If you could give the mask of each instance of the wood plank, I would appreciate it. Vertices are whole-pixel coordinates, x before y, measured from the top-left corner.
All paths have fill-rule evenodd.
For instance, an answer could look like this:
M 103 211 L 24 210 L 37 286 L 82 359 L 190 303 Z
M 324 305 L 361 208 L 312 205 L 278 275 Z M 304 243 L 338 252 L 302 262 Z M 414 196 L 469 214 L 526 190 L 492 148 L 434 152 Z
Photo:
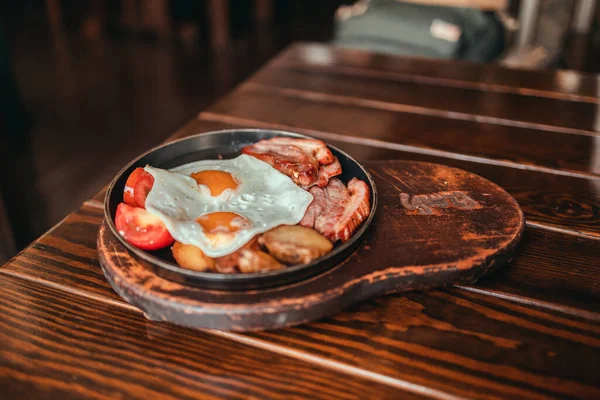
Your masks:
M 578 314 L 596 311 L 600 309 L 599 297 L 600 285 L 594 277 L 600 273 L 600 250 L 596 242 L 577 238 L 564 238 L 560 232 L 544 232 L 537 229 L 527 229 L 522 244 L 524 253 L 520 253 L 509 267 L 478 283 L 475 288 L 500 295 L 507 294 L 525 299 L 532 298 L 551 304 L 558 303 L 571 308 Z M 575 229 L 581 233 L 581 227 L 573 228 L 574 221 L 565 224 L 564 218 L 575 220 L 589 219 L 592 225 L 587 228 L 591 236 L 596 238 L 599 230 L 598 212 L 600 208 L 600 183 L 589 181 L 583 185 L 580 179 L 476 164 L 468 162 L 426 156 L 330 140 L 329 142 L 341 148 L 361 160 L 408 159 L 441 163 L 472 171 L 501 185 L 515 197 L 523 208 L 531 225 L 541 222 L 544 228 L 552 226 L 562 229 Z M 169 140 L 173 140 L 206 131 L 236 128 L 236 124 L 229 124 L 212 121 L 203 120 L 190 122 Z M 575 267 L 562 255 L 586 258 Z M 572 280 L 579 281 L 574 287 L 567 287 Z M 556 249 L 552 254 L 546 252 L 545 248 Z M 578 271 L 587 270 L 580 278 Z
M 529 303 L 600 321 L 600 284 L 596 278 L 600 273 L 600 247 L 596 241 L 533 228 L 527 230 L 516 256 L 511 264 L 466 289 L 484 292 L 493 296 L 508 297 L 515 301 Z M 50 282 L 59 283 L 64 287 L 118 299 L 106 281 L 101 271 L 96 250 L 96 233 L 104 215 L 100 203 L 86 204 L 66 219 L 48 235 L 44 236 L 18 257 L 3 267 L 4 272 L 34 277 Z
M 500 296 L 517 296 L 514 300 L 527 302 L 527 299 L 535 299 L 545 302 L 544 306 L 561 310 L 569 309 L 572 313 L 600 320 L 600 282 L 597 278 L 600 273 L 600 246 L 597 241 L 592 241 L 577 237 L 568 237 L 560 233 L 531 228 L 527 229 L 520 245 L 522 249 L 507 267 L 499 270 L 495 274 L 485 277 L 474 285 L 469 286 L 469 289 Z M 588 312 L 579 312 L 584 309 Z
M 449 153 L 456 158 L 467 156 L 483 158 L 482 163 L 488 160 L 497 160 L 521 167 L 578 174 L 600 176 L 600 162 L 594 159 L 600 150 L 600 138 L 581 135 L 567 135 L 557 132 L 550 132 L 533 129 L 491 124 L 426 115 L 341 104 L 318 98 L 303 98 L 268 87 L 253 85 L 244 85 L 239 89 L 210 108 L 210 112 L 249 120 L 262 121 L 320 131 L 342 133 L 346 136 L 370 139 L 425 150 L 433 149 Z
M 336 316 L 294 328 L 250 335 L 227 334 L 229 338 L 239 341 L 258 340 L 257 346 L 276 346 L 272 351 L 308 355 L 312 359 L 330 359 L 341 365 L 349 365 L 403 382 L 431 388 L 449 395 L 470 398 L 594 398 L 600 394 L 600 377 L 595 372 L 600 365 L 600 322 L 558 312 L 459 289 L 441 291 L 415 292 L 386 296 L 360 304 Z M 93 297 L 116 306 L 123 303 L 108 286 L 99 269 L 94 248 L 96 227 L 101 218 L 99 208 L 85 207 L 81 211 L 69 217 L 65 223 L 11 263 L 0 269 L 0 275 L 16 275 L 87 297 Z M 545 285 L 555 285 L 556 291 L 568 291 L 579 279 L 565 279 L 572 274 L 586 274 L 590 260 L 563 250 L 571 247 L 568 243 L 558 244 L 547 240 L 540 250 L 531 238 L 521 250 L 520 259 L 510 267 L 521 269 L 524 276 L 533 276 L 529 284 L 534 286 L 539 279 L 530 274 L 531 268 L 548 271 Z M 557 265 L 543 255 L 554 251 L 556 256 L 571 261 Z M 596 268 L 592 276 L 583 276 L 581 280 L 593 281 L 598 272 Z M 491 275 L 505 281 L 513 273 Z M 567 236 L 556 235 L 556 240 L 575 239 Z M 511 282 L 507 287 L 518 286 L 520 282 Z M 575 251 L 590 251 L 575 247 Z M 9 291 L 8 300 L 15 296 Z M 560 276 L 561 272 L 568 269 L 568 273 Z
M 0 281 L 12 280 L 20 285 L 6 285 L 6 298 L 0 299 L 0 312 L 5 313 L 3 343 L 10 343 L 19 353 L 0 352 L 0 361 L 43 382 L 13 378 L 1 383 L 9 395 L 24 397 L 25 391 L 41 387 L 39 397 L 65 394 L 49 383 L 55 377 L 40 373 L 40 369 L 58 374 L 57 381 L 67 381 L 73 387 L 109 388 L 106 397 L 132 397 L 127 387 L 143 390 L 138 397 L 150 397 L 149 390 L 157 390 L 157 396 L 186 397 L 188 390 L 202 390 L 201 394 L 235 397 L 318 397 L 330 397 L 345 389 L 353 395 L 355 383 L 362 388 L 355 397 L 404 397 L 372 383 L 379 382 L 440 398 L 600 398 L 600 327 L 598 315 L 598 241 L 550 232 L 550 227 L 573 234 L 596 235 L 591 222 L 580 232 L 577 218 L 560 215 L 573 213 L 574 203 L 568 198 L 563 208 L 537 209 L 546 230 L 529 229 L 526 245 L 506 274 L 490 276 L 483 284 L 465 288 L 392 295 L 362 304 L 334 317 L 292 329 L 248 335 L 194 332 L 146 321 L 110 291 L 98 267 L 95 250 L 95 233 L 101 214 L 100 203 L 91 202 L 9 264 L 0 269 Z M 548 204 L 557 205 L 557 195 L 569 195 L 573 182 L 595 183 L 595 180 L 560 176 L 568 185 L 554 193 L 557 175 L 454 160 L 498 172 L 511 170 L 522 178 L 511 182 L 532 203 L 539 203 L 538 193 L 523 177 L 551 177 L 542 193 L 552 193 Z M 342 144 L 363 157 L 404 154 L 389 148 L 367 146 L 358 141 Z M 594 220 L 597 202 L 578 219 Z M 169 377 L 165 388 L 156 383 L 156 375 Z M 427 153 L 406 152 L 410 156 L 432 159 Z M 258 354 L 241 343 L 269 350 Z M 585 194 L 599 192 L 593 184 L 584 190 Z M 306 384 L 297 385 L 298 375 L 307 377 Z M 337 376 L 322 376 L 320 366 Z M 293 393 L 285 392 L 287 386 L 301 387 Z M 331 371 L 351 371 L 351 375 L 340 375 Z M 311 362 L 302 364 L 284 355 Z M 87 363 L 88 369 L 80 368 L 81 359 Z M 216 336 L 234 341 L 215 341 Z M 131 360 L 141 365 L 131 369 Z M 242 365 L 257 366 L 248 371 Z M 68 343 L 68 351 L 59 346 Z M 192 127 L 197 131 L 203 122 Z
M 443 285 L 472 283 L 496 267 L 503 266 L 513 258 L 522 235 L 524 218 L 513 198 L 495 184 L 468 172 L 441 165 L 409 161 L 383 161 L 368 164 L 378 192 L 378 210 L 369 229 L 358 243 L 359 249 L 346 254 L 347 260 L 337 267 L 321 273 L 322 268 L 312 267 L 311 272 L 319 276 L 297 276 L 298 282 L 279 282 L 283 286 L 270 290 L 236 290 L 225 282 L 209 291 L 157 277 L 152 269 L 132 257 L 120 242 L 119 234 L 112 235 L 105 223 L 99 228 L 97 245 L 100 263 L 108 280 L 119 294 L 135 305 L 147 311 L 152 319 L 181 323 L 188 327 L 236 330 L 276 329 L 335 314 L 355 303 L 396 290 L 420 290 Z M 405 212 L 411 205 L 400 206 L 401 193 L 416 194 L 412 205 L 418 205 L 419 211 Z M 113 193 L 111 204 L 113 211 L 123 197 L 122 192 Z M 443 198 L 454 197 L 453 207 L 443 203 Z M 244 141 L 243 136 L 226 135 L 235 142 Z M 434 192 L 443 194 L 434 198 L 420 194 Z M 243 279 L 249 275 L 235 275 L 228 278 Z M 368 179 L 357 171 L 355 176 Z M 468 194 L 460 197 L 456 191 Z
M 283 345 L 345 363 L 354 363 L 393 377 L 410 376 L 414 382 L 468 398 L 597 398 L 600 394 L 600 376 L 596 373 L 600 366 L 599 341 L 600 325 L 590 325 L 506 301 L 457 290 L 443 291 L 411 292 L 401 296 L 389 296 L 361 304 L 333 317 L 287 330 L 250 334 L 255 338 Z
M 326 71 L 318 69 L 306 69 L 293 67 L 277 68 L 270 67 L 260 71 L 249 80 L 250 83 L 264 85 L 301 96 L 308 96 L 313 99 L 319 98 L 348 105 L 358 105 L 364 107 L 439 116 L 447 118 L 491 123 L 500 125 L 538 129 L 550 131 L 597 136 L 600 129 L 598 121 L 599 105 L 590 103 L 567 101 L 508 93 L 490 92 L 464 88 L 424 85 L 417 82 L 395 81 L 378 77 L 353 77 L 334 71 Z
M 291 46 L 277 57 L 271 66 L 294 66 L 309 69 L 321 69 L 338 71 L 355 77 L 372 76 L 393 80 L 418 82 L 424 84 L 476 89 L 486 91 L 521 94 L 523 95 L 598 103 L 600 81 L 596 75 L 566 70 L 527 70 L 511 69 L 488 63 L 484 64 L 465 61 L 447 60 L 442 61 L 429 58 L 388 56 L 363 50 L 339 48 L 317 43 L 300 43 Z
M 511 168 L 499 165 L 468 161 L 461 157 L 451 158 L 444 154 L 429 151 L 422 152 L 382 141 L 373 141 L 368 138 L 360 137 L 360 130 L 352 130 L 350 125 L 344 135 L 336 132 L 312 129 L 311 121 L 303 121 L 295 125 L 286 125 L 271 121 L 278 120 L 277 115 L 271 119 L 256 120 L 233 118 L 227 115 L 208 113 L 201 113 L 202 122 L 192 122 L 190 128 L 191 132 L 199 132 L 202 126 L 206 126 L 206 130 L 225 126 L 230 127 L 257 127 L 295 131 L 320 138 L 347 151 L 359 160 L 406 159 L 431 162 L 449 165 L 470 171 L 491 180 L 505 189 L 519 202 L 530 224 L 571 234 L 580 235 L 592 238 L 600 238 L 600 181 L 596 178 L 587 178 L 549 174 L 540 171 Z M 405 149 L 410 151 L 393 150 Z
M 573 351 L 572 344 L 556 345 L 556 337 L 547 337 L 525 328 L 529 339 L 520 340 L 522 329 L 496 322 L 488 326 L 479 319 L 472 320 L 471 310 L 483 301 L 486 306 L 478 311 L 483 316 L 502 309 L 502 320 L 520 316 L 522 306 L 488 296 L 460 291 L 448 291 L 431 305 L 423 300 L 415 300 L 416 293 L 400 296 L 390 296 L 377 300 L 375 304 L 365 303 L 333 318 L 289 330 L 253 336 L 269 343 L 273 342 L 344 362 L 352 362 L 363 365 L 385 374 L 392 369 L 398 378 L 410 376 L 411 382 L 419 382 L 454 394 L 470 397 L 526 397 L 588 398 L 596 396 L 597 381 L 586 384 L 566 382 L 544 369 L 566 364 L 564 371 L 578 371 L 579 359 L 590 364 L 590 370 L 599 368 L 594 358 L 579 358 L 580 349 Z M 528 229 L 520 253 L 511 265 L 468 289 L 498 292 L 502 294 L 519 296 L 526 302 L 544 301 L 543 306 L 554 305 L 566 312 L 598 320 L 598 288 L 595 284 L 599 269 L 598 242 L 541 230 Z M 348 152 L 368 158 L 391 157 L 400 152 L 354 144 L 340 143 Z M 178 135 L 186 135 L 208 130 L 226 129 L 237 126 L 211 121 L 200 121 L 189 124 Z M 539 314 L 531 317 L 542 326 L 556 326 L 555 322 L 538 319 Z M 461 306 L 448 308 L 447 303 L 456 295 Z M 582 331 L 597 332 L 598 322 L 592 322 Z M 475 304 L 462 302 L 461 296 L 475 296 Z M 485 361 L 472 359 L 471 353 L 484 354 Z M 59 269 L 47 274 L 46 278 L 55 279 Z M 457 348 L 454 353 L 446 348 L 449 343 Z M 106 286 L 97 293 L 112 293 Z M 466 316 L 464 321 L 451 320 L 461 315 Z M 332 343 L 344 337 L 343 346 Z M 550 384 L 544 383 L 547 375 L 551 375 Z M 442 332 L 436 332 L 432 325 L 441 327 Z M 496 360 L 503 366 L 490 367 Z M 411 312 L 407 311 L 404 302 L 408 302 Z M 69 281 L 67 287 L 78 286 Z M 505 346 L 514 346 L 508 353 Z M 28 271 L 40 271 L 38 266 Z M 486 371 L 482 378 L 478 370 Z M 493 170 L 498 167 L 484 166 Z M 598 332 L 591 335 L 597 339 Z
M 0 311 L 3 316 L 0 327 L 3 350 L 0 354 L 0 381 L 3 397 L 18 398 L 70 398 L 76 399 L 120 398 L 159 399 L 206 398 L 344 398 L 351 399 L 374 398 L 424 398 L 391 387 L 333 371 L 289 357 L 261 350 L 204 332 L 181 328 L 168 324 L 147 321 L 139 311 L 121 305 L 117 306 L 4 275 L 0 279 L 4 294 L 0 300 Z

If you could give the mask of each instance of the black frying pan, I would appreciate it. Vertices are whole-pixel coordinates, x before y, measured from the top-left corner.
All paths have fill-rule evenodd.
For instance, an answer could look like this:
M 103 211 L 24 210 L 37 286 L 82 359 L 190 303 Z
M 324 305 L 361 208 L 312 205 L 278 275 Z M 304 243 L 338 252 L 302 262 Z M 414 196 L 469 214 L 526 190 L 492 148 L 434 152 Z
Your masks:
M 360 242 L 361 237 L 371 223 L 377 207 L 377 191 L 371 175 L 360 163 L 346 153 L 333 146 L 329 146 L 334 155 L 338 158 L 342 166 L 343 173 L 339 178 L 346 184 L 353 176 L 366 182 L 371 190 L 371 213 L 351 239 L 342 244 L 338 243 L 330 253 L 308 264 L 298 265 L 275 271 L 265 273 L 239 274 L 225 274 L 193 271 L 179 267 L 172 257 L 170 248 L 152 252 L 141 250 L 127 243 L 118 233 L 113 222 L 117 206 L 123 201 L 123 191 L 127 178 L 134 169 L 148 165 L 166 169 L 204 159 L 233 158 L 239 155 L 243 147 L 260 140 L 281 136 L 308 138 L 308 136 L 290 132 L 259 129 L 239 129 L 204 133 L 166 144 L 155 148 L 143 154 L 131 162 L 118 173 L 111 183 L 105 198 L 105 217 L 108 227 L 113 233 L 137 260 L 151 267 L 156 274 L 170 280 L 190 285 L 211 289 L 233 290 L 272 287 L 302 280 L 319 273 L 336 265 L 348 257 Z

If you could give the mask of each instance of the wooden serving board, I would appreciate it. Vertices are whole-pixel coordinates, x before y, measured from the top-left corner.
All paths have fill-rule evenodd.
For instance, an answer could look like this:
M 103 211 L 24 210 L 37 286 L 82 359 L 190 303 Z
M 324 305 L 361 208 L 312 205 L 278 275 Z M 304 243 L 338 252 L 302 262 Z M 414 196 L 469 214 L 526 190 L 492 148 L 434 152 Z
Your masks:
M 379 206 L 371 227 L 365 234 L 361 245 L 346 261 L 318 275 L 289 285 L 261 290 L 233 291 L 210 290 L 187 286 L 156 276 L 150 268 L 132 257 L 103 223 L 99 231 L 97 245 L 104 274 L 113 287 L 124 299 L 143 310 L 148 319 L 163 320 L 186 326 L 240 331 L 278 328 L 302 323 L 335 313 L 353 303 L 387 293 L 472 282 L 511 260 L 524 229 L 524 216 L 516 201 L 500 187 L 485 179 L 465 171 L 440 165 L 408 161 L 380 161 L 364 163 L 374 177 L 379 194 Z

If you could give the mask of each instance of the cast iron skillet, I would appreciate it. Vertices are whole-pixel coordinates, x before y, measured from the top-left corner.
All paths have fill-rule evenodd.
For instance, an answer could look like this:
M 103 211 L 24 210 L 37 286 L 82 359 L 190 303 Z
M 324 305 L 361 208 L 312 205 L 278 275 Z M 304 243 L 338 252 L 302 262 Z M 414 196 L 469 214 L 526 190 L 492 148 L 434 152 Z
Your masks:
M 123 192 L 126 180 L 134 169 L 148 165 L 167 169 L 191 162 L 205 159 L 232 158 L 238 156 L 244 146 L 261 140 L 279 136 L 308 138 L 308 136 L 290 132 L 258 129 L 239 129 L 204 133 L 166 144 L 155 148 L 143 154 L 131 162 L 118 173 L 111 183 L 105 198 L 104 209 L 105 219 L 110 230 L 137 260 L 148 266 L 158 275 L 167 279 L 188 285 L 193 285 L 209 289 L 230 290 L 256 289 L 277 286 L 306 279 L 338 264 L 349 256 L 360 242 L 361 237 L 371 223 L 377 207 L 377 191 L 372 177 L 364 167 L 349 155 L 333 146 L 328 146 L 341 163 L 343 172 L 339 178 L 346 184 L 353 176 L 366 182 L 371 190 L 371 213 L 349 241 L 343 244 L 338 243 L 330 253 L 311 263 L 289 267 L 281 270 L 264 273 L 238 274 L 224 274 L 192 271 L 179 267 L 172 257 L 170 248 L 152 252 L 141 250 L 127 243 L 118 233 L 113 222 L 117 206 L 123 201 Z

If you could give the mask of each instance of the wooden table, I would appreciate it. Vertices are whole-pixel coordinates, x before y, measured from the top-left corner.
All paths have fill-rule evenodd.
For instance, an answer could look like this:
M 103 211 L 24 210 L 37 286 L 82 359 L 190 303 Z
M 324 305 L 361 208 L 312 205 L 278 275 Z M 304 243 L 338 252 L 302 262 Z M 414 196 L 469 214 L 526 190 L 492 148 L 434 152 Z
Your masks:
M 479 174 L 502 186 L 518 200 L 527 218 L 526 233 L 515 261 L 474 285 L 385 296 L 353 307 L 338 315 L 290 329 L 246 334 L 192 330 L 146 320 L 140 311 L 124 302 L 111 290 L 101 272 L 96 253 L 96 231 L 102 219 L 102 193 L 90 200 L 0 269 L 1 292 L 0 307 L 0 397 L 5 398 L 304 398 L 451 398 L 600 398 L 600 126 L 599 77 L 568 72 L 535 72 L 508 70 L 489 65 L 382 56 L 360 51 L 337 50 L 321 45 L 294 45 L 229 95 L 174 134 L 171 139 L 211 130 L 242 127 L 282 128 L 320 137 L 362 159 L 411 159 L 451 165 Z

